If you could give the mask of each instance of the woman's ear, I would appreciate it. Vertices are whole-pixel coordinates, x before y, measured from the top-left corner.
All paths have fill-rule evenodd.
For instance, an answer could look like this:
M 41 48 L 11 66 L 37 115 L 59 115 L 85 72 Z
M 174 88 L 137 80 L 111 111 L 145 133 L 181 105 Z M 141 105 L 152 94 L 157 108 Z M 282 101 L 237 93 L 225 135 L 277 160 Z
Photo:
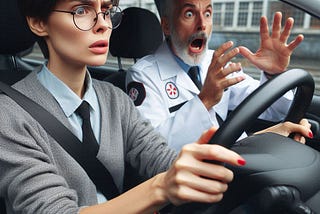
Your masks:
M 169 21 L 167 17 L 161 17 L 161 24 L 163 32 L 165 36 L 169 36 L 170 34 L 170 30 Z
M 43 36 L 47 36 L 48 35 L 46 29 L 44 22 L 38 18 L 32 17 L 27 17 L 26 19 L 28 24 L 31 31 L 38 36 L 43 37 Z

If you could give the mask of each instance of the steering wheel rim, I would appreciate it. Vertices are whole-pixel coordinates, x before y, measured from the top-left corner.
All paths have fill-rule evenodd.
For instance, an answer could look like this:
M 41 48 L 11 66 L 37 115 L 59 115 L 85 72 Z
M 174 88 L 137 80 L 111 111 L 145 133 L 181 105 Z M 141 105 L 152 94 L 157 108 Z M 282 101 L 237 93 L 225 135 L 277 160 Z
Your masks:
M 294 99 L 285 120 L 293 122 L 300 121 L 307 109 L 312 99 L 314 88 L 314 82 L 312 76 L 306 71 L 299 69 L 293 69 L 279 75 L 261 86 L 251 94 L 235 109 L 220 127 L 210 140 L 209 144 L 218 144 L 230 148 L 244 131 L 244 124 L 250 124 L 266 109 L 276 100 L 289 90 L 296 88 Z M 226 213 L 226 210 L 231 210 L 235 208 L 252 193 L 261 185 L 266 184 L 257 178 L 255 168 L 248 163 L 245 167 L 240 167 L 238 171 L 234 168 L 231 169 L 236 171 L 237 177 L 231 185 L 229 190 L 225 195 L 223 201 L 216 204 L 194 203 L 187 204 L 177 207 L 174 214 L 187 213 Z M 251 182 L 248 175 L 253 174 L 255 184 L 260 183 L 259 185 L 251 185 L 252 189 L 250 191 L 246 182 Z M 270 167 L 266 169 L 264 174 L 262 167 L 258 165 L 258 174 L 264 175 L 270 171 Z M 263 140 L 264 144 L 269 146 L 278 143 L 274 138 L 270 142 Z M 255 152 L 255 147 L 249 146 L 251 150 L 244 152 L 250 154 Z M 252 140 L 258 148 L 264 150 L 256 141 L 256 137 Z M 265 181 L 269 184 L 276 183 L 278 178 L 273 182 L 268 182 L 270 178 Z M 272 173 L 281 170 L 281 166 L 279 169 L 271 170 Z M 245 146 L 238 145 L 239 148 L 245 148 Z M 292 142 L 284 143 L 286 146 Z M 298 147 L 297 151 L 303 151 Z M 297 143 L 296 147 L 302 145 Z M 261 156 L 265 160 L 266 156 Z M 239 186 L 244 188 L 234 188 Z M 242 174 L 238 172 L 242 170 Z M 283 179 L 280 180 L 282 184 Z M 295 164 L 293 168 L 297 166 Z M 253 139 L 249 137 L 248 139 Z
M 272 104 L 289 90 L 296 88 L 296 92 L 292 103 L 288 113 L 284 121 L 289 121 L 297 123 L 302 119 L 312 99 L 314 90 L 314 81 L 311 75 L 307 71 L 300 69 L 292 69 L 281 74 L 270 80 L 258 88 L 243 101 L 228 117 L 209 141 L 208 144 L 218 144 L 228 148 L 232 146 L 245 130 L 243 124 L 252 124 L 254 120 Z

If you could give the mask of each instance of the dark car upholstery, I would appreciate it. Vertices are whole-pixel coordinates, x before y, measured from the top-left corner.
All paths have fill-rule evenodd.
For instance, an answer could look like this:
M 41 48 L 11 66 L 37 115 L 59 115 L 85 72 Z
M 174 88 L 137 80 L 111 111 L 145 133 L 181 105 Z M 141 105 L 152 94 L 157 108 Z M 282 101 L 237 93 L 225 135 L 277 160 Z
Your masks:
M 125 81 L 127 70 L 122 68 L 121 58 L 129 58 L 135 61 L 144 56 L 153 53 L 163 41 L 163 35 L 159 20 L 155 14 L 145 9 L 136 7 L 130 7 L 123 10 L 123 18 L 120 26 L 113 31 L 110 40 L 110 52 L 112 56 L 117 57 L 118 60 L 119 70 L 105 78 L 104 80 L 112 83 L 124 91 L 126 91 Z M 127 190 L 144 180 L 127 164 L 124 185 L 124 189 Z
M 17 8 L 17 4 L 16 0 L 12 0 L 8 1 L 0 1 L 0 27 L 1 31 L 0 38 L 0 81 L 10 84 L 12 84 L 22 78 L 26 75 L 31 71 L 33 67 L 21 60 L 21 56 L 22 57 L 30 52 L 32 48 L 35 43 L 35 37 L 28 28 L 24 19 L 20 14 Z
M 107 77 L 105 80 L 112 83 L 120 88 L 125 91 L 125 79 L 126 71 L 127 70 L 123 69 L 121 59 L 124 58 L 129 58 L 135 61 L 140 58 L 144 56 L 152 53 L 156 50 L 163 40 L 163 35 L 159 20 L 155 14 L 146 9 L 135 7 L 130 7 L 123 10 L 123 18 L 121 23 L 119 27 L 113 30 L 110 40 L 110 52 L 112 56 L 117 57 L 118 61 L 119 68 L 118 72 Z

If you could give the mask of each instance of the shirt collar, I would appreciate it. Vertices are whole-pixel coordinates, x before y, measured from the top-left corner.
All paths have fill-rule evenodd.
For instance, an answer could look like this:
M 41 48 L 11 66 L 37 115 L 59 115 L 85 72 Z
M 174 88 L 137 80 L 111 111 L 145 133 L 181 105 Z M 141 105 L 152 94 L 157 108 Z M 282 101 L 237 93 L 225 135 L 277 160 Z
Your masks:
M 46 66 L 43 66 L 42 70 L 37 74 L 38 79 L 43 86 L 50 92 L 59 104 L 67 117 L 70 117 L 80 105 L 82 101 L 68 86 L 59 79 L 51 72 L 50 72 Z M 87 72 L 85 80 L 87 85 L 85 93 L 83 99 L 87 101 L 93 109 L 94 111 L 98 110 L 98 102 L 97 97 L 92 84 L 92 79 L 88 71 Z

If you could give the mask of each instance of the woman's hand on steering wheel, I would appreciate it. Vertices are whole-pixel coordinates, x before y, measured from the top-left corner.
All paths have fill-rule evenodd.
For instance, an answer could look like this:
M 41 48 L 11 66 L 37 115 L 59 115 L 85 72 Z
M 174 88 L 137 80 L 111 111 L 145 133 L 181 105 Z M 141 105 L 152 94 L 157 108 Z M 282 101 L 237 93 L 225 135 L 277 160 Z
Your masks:
M 305 144 L 306 140 L 305 137 L 309 138 L 313 138 L 313 134 L 311 130 L 311 126 L 307 119 L 302 119 L 298 124 L 286 121 L 287 122 L 280 123 L 263 130 L 259 131 L 253 134 L 260 134 L 268 132 L 270 132 L 282 135 L 287 137 L 291 134 L 295 134 L 294 135 L 293 139 L 301 143 Z

